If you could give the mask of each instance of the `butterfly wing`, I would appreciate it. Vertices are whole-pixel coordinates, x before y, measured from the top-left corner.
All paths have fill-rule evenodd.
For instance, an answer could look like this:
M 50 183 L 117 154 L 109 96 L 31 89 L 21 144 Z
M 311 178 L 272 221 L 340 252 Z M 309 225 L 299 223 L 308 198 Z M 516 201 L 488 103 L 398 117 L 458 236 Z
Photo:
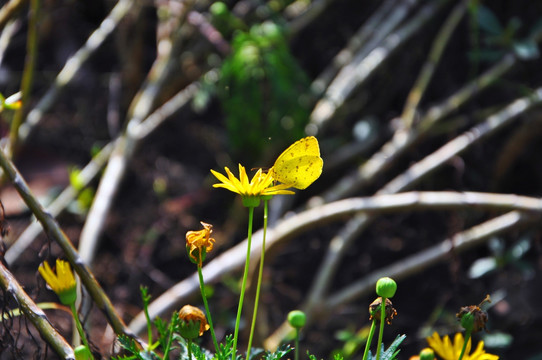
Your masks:
M 287 184 L 299 189 L 305 189 L 319 177 L 322 171 L 323 161 L 320 156 L 320 152 L 318 142 L 315 137 L 310 136 L 299 140 L 286 149 L 277 159 L 272 169 L 274 179 L 282 183 Z

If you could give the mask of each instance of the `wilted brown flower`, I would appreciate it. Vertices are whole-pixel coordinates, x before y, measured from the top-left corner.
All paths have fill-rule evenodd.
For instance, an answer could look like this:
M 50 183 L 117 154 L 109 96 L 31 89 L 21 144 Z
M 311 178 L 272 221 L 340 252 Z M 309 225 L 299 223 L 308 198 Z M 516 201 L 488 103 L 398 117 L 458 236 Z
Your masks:
M 204 229 L 197 231 L 188 231 L 186 234 L 186 244 L 189 254 L 190 258 L 201 267 L 203 259 L 206 253 L 212 250 L 216 239 L 211 238 L 210 236 L 212 232 L 212 225 L 201 221 L 201 223 Z M 197 249 L 197 253 L 195 253 Z
M 369 320 L 373 320 L 373 317 L 376 321 L 380 321 L 381 315 L 380 307 L 382 303 L 382 299 L 383 298 L 379 297 L 370 304 L 369 308 L 369 312 L 370 316 Z M 396 308 L 393 308 L 391 300 L 388 298 L 386 298 L 385 313 L 386 315 L 385 320 L 388 325 L 391 325 L 393 319 L 397 314 Z
M 196 307 L 190 305 L 186 305 L 181 308 L 178 315 L 179 319 L 181 319 L 183 323 L 181 326 L 185 328 L 189 332 L 193 331 L 200 336 L 206 331 L 209 330 L 210 327 L 207 322 L 205 315 L 202 310 Z M 199 322 L 199 329 L 195 327 Z

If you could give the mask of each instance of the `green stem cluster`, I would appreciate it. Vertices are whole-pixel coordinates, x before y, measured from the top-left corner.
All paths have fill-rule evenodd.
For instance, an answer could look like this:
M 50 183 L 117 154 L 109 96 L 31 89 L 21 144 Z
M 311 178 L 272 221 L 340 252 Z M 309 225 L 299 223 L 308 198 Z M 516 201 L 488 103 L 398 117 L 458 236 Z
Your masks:
M 247 239 L 247 251 L 245 264 L 244 271 L 241 288 L 240 296 L 236 321 L 234 332 L 233 348 L 232 355 L 232 360 L 236 360 L 237 347 L 238 335 L 243 303 L 247 280 L 248 276 L 250 257 L 252 236 L 252 229 L 254 210 L 254 206 L 249 206 L 248 232 Z
M 383 333 L 384 326 L 386 314 L 386 298 L 382 296 L 382 302 L 380 306 L 381 315 L 380 318 L 380 325 L 376 354 L 376 359 L 379 360 L 380 358 L 380 354 L 382 345 Z
M 80 322 L 79 317 L 77 311 L 75 307 L 75 302 L 74 302 L 70 304 L 70 308 L 72 313 L 77 330 L 82 341 L 84 346 L 89 350 L 89 354 L 90 353 L 90 347 L 81 323 Z M 91 358 L 93 358 L 92 355 Z
M 264 259 L 265 255 L 266 237 L 267 228 L 268 212 L 268 200 L 264 198 L 264 214 L 263 233 L 261 253 L 257 283 L 252 320 L 249 338 L 247 349 L 247 353 L 246 360 L 250 360 L 250 355 L 255 327 L 259 303 L 259 299 L 263 275 Z
M 465 336 L 465 338 L 461 352 L 459 357 L 458 360 L 462 360 L 463 357 L 467 346 L 468 342 L 469 341 L 471 336 L 472 330 L 468 329 L 466 329 Z
M 373 319 L 369 333 L 366 344 L 363 357 L 363 360 L 366 360 L 368 356 L 370 345 L 372 341 L 376 327 L 376 319 L 373 318 Z
M 211 316 L 211 312 L 210 312 L 207 299 L 204 285 L 205 285 L 203 277 L 201 265 L 200 267 L 199 264 L 197 268 L 198 272 L 199 280 L 200 284 L 200 288 L 206 312 L 207 319 L 210 329 L 213 341 L 213 343 L 215 347 L 215 352 L 219 349 L 214 330 L 214 328 Z

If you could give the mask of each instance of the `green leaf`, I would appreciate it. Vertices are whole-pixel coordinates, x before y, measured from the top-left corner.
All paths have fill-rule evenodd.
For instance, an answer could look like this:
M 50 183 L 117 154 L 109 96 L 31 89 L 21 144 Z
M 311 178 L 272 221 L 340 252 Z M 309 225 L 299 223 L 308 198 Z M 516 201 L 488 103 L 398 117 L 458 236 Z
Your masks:
M 398 335 L 394 341 L 389 347 L 387 350 L 384 350 L 384 344 L 382 344 L 381 351 L 380 360 L 393 360 L 397 359 L 397 356 L 400 351 L 398 348 L 402 342 L 403 342 L 406 337 L 406 335 Z M 368 359 L 372 360 L 376 360 L 376 355 L 373 355 L 370 350 L 369 352 Z
M 475 11 L 477 21 L 481 29 L 482 29 L 493 35 L 498 35 L 502 34 L 504 30 L 500 22 L 494 13 L 488 8 L 480 4 L 474 11 Z

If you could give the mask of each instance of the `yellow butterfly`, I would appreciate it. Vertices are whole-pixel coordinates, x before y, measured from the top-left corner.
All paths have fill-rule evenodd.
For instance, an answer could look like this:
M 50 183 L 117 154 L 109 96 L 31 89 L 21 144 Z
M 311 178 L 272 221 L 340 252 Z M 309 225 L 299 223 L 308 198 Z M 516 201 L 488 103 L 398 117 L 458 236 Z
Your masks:
M 287 184 L 298 189 L 305 189 L 315 181 L 321 174 L 323 166 L 323 161 L 320 155 L 319 145 L 317 140 L 313 135 L 299 140 L 287 148 L 276 160 L 271 170 L 274 179 L 284 184 Z

